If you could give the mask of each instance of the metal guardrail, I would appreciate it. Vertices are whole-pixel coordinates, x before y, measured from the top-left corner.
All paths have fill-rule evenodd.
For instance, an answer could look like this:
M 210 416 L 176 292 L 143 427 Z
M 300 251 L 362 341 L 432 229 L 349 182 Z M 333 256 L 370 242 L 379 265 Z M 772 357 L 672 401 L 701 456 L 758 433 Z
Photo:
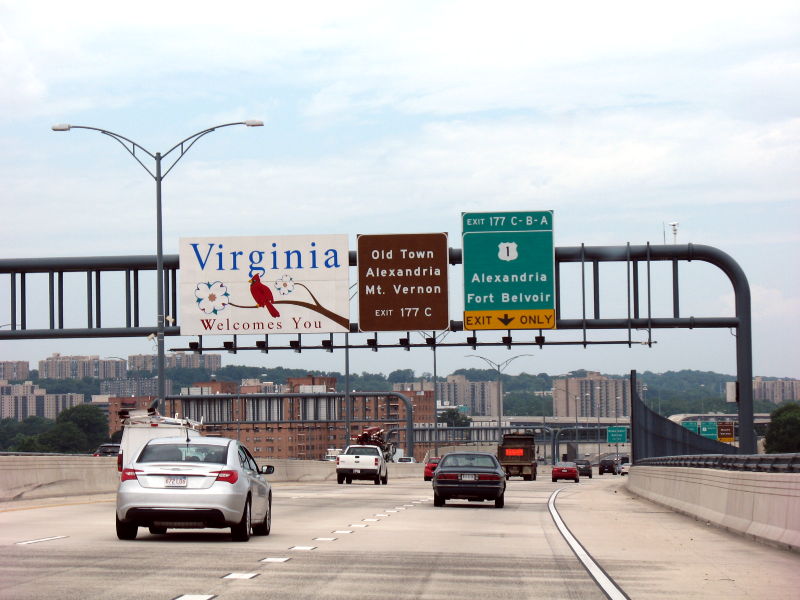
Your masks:
M 786 454 L 735 455 L 713 454 L 657 457 L 635 460 L 635 466 L 669 466 L 676 467 L 709 468 L 725 470 L 779 473 L 800 473 L 800 453 L 788 453 Z

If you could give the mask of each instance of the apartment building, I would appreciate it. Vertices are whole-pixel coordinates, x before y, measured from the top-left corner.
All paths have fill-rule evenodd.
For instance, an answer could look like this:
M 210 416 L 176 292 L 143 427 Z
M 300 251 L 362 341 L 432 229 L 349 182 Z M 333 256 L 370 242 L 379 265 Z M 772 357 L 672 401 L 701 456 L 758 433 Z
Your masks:
M 63 356 L 57 352 L 48 358 L 39 361 L 39 378 L 44 379 L 80 379 L 84 377 L 103 379 L 127 378 L 127 364 L 125 360 L 117 358 L 107 358 L 101 359 L 98 355 L 86 356 Z
M 800 380 L 792 379 L 766 379 L 762 376 L 758 376 L 753 378 L 753 399 L 756 400 L 766 401 L 778 404 L 784 401 L 800 401 Z M 737 402 L 736 391 L 736 382 L 726 382 L 726 402 Z
M 582 377 L 564 377 L 554 378 L 553 385 L 553 401 L 554 417 L 590 417 L 613 418 L 629 417 L 631 404 L 630 391 L 630 384 L 628 378 L 612 378 L 602 375 L 598 372 L 588 372 Z M 642 384 L 637 382 L 640 397 Z
M 221 354 L 204 354 L 177 352 L 170 352 L 165 355 L 165 368 L 184 368 L 207 369 L 215 372 L 221 368 Z M 157 355 L 151 354 L 145 355 L 128 355 L 128 369 L 132 371 L 157 371 Z
M 30 375 L 29 363 L 26 361 L 0 361 L 0 379 L 11 381 L 21 381 L 29 379 Z
M 22 421 L 31 416 L 37 416 L 54 420 L 62 411 L 84 403 L 84 395 L 75 393 L 55 394 L 49 394 L 43 389 L 29 381 L 19 384 L 11 384 L 6 380 L 0 380 L 0 418 L 9 418 Z
M 472 416 L 498 416 L 498 398 L 502 397 L 503 391 L 502 384 L 495 381 L 468 381 L 464 375 L 448 375 L 445 380 L 436 382 L 435 388 L 439 410 L 454 409 L 466 407 L 467 413 Z M 409 392 L 414 391 L 433 391 L 435 382 L 427 381 L 416 381 L 412 382 L 396 383 L 392 386 L 393 391 Z

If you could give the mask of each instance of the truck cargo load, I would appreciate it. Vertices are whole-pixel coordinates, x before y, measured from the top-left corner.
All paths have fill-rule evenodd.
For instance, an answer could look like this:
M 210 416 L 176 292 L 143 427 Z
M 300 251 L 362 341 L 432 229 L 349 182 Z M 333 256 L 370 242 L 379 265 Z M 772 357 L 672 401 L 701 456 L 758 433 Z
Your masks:
M 510 433 L 504 435 L 502 442 L 498 447 L 497 456 L 508 477 L 519 476 L 527 481 L 536 480 L 537 468 L 535 438 L 532 433 Z

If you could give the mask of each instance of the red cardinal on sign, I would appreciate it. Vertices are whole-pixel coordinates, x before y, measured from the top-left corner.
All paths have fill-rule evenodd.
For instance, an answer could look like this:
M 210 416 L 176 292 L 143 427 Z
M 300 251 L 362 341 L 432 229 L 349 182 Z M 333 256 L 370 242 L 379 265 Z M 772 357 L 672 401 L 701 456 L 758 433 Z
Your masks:
M 273 304 L 274 300 L 271 290 L 266 286 L 260 282 L 260 276 L 256 273 L 249 281 L 251 294 L 259 307 L 266 307 L 272 317 L 279 317 L 280 314 Z

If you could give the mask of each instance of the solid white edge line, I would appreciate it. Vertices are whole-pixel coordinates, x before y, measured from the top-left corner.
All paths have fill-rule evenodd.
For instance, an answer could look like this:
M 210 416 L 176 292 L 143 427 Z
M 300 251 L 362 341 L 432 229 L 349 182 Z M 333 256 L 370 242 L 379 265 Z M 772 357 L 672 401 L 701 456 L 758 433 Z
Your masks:
M 613 600 L 629 600 L 629 598 L 606 573 L 602 570 L 568 529 L 555 508 L 555 499 L 559 493 L 564 488 L 559 488 L 553 492 L 548 500 L 548 509 L 557 527 L 562 535 L 573 551 L 592 577 L 601 588 L 607 596 Z

